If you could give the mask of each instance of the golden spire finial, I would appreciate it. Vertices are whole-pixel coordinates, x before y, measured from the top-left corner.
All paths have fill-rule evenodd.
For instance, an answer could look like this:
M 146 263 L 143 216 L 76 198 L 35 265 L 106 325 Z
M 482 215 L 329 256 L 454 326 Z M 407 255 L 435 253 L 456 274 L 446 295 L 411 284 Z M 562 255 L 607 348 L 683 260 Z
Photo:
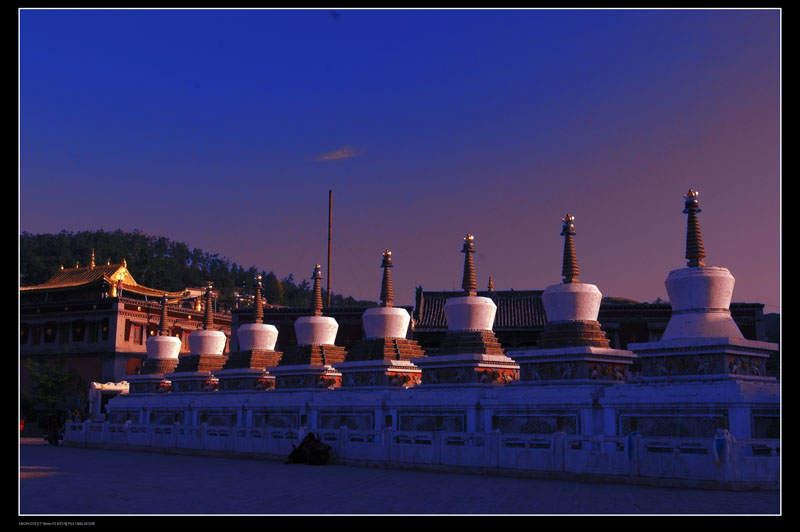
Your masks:
M 322 300 L 321 285 L 320 281 L 322 278 L 320 265 L 316 264 L 312 274 L 313 286 L 313 301 L 312 299 L 314 315 L 318 316 L 322 316 Z
M 164 293 L 161 299 L 161 312 L 158 333 L 159 336 L 163 336 L 167 335 L 167 324 L 166 326 L 167 318 L 167 308 L 168 300 L 167 293 Z
M 122 266 L 126 268 L 127 268 L 127 263 L 125 258 L 123 258 L 122 261 Z
M 384 269 L 383 274 L 381 292 L 380 298 L 384 307 L 392 307 L 394 298 L 393 293 L 393 288 L 390 270 L 393 266 L 391 256 L 391 252 L 387 248 L 382 256 L 383 258 L 381 266 Z
M 205 293 L 205 305 L 203 323 L 203 329 L 206 330 L 210 329 L 213 324 L 213 317 L 211 299 L 212 301 L 212 289 L 213 283 L 208 281 L 207 286 Z
M 491 275 L 489 275 L 488 286 L 488 291 L 493 292 L 494 290 L 494 286 L 493 279 Z
M 575 217 L 568 213 L 562 220 L 563 223 L 561 235 L 565 237 L 562 267 L 562 271 L 563 283 L 577 283 L 579 272 L 573 237 L 575 235 L 574 224 Z
M 697 197 L 700 193 L 690 188 L 685 197 L 684 208 L 682 212 L 688 214 L 687 223 L 686 246 L 686 252 L 685 256 L 688 267 L 700 267 L 705 266 L 704 260 L 705 254 L 697 213 L 701 212 Z
M 256 287 L 254 302 L 254 311 L 255 323 L 260 324 L 263 320 L 264 313 L 261 295 L 262 286 L 261 279 L 262 279 L 259 273 L 256 277 Z
M 90 269 L 94 269 L 95 267 L 95 252 L 94 248 L 92 248 L 90 260 Z
M 464 271 L 462 281 L 462 287 L 468 295 L 476 295 L 477 287 L 477 283 L 473 257 L 474 251 L 474 236 L 468 233 L 464 239 L 464 245 L 461 252 L 465 254 Z
M 76 261 L 75 268 L 78 269 L 79 267 L 79 263 L 80 262 Z

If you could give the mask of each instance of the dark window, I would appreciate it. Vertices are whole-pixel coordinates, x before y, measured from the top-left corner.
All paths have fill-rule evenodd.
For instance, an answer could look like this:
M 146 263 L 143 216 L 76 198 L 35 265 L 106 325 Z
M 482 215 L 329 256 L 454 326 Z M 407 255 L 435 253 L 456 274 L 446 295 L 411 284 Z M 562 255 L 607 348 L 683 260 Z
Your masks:
M 44 339 L 46 343 L 51 343 L 55 341 L 56 337 L 56 324 L 46 324 L 44 330 Z
M 141 345 L 143 342 L 143 335 L 144 327 L 141 325 L 132 324 L 131 329 L 131 341 L 135 344 Z
M 88 327 L 88 341 L 93 343 L 98 341 L 100 327 L 100 323 L 91 323 Z
M 86 324 L 83 320 L 79 320 L 74 322 L 72 328 L 72 335 L 73 341 L 80 342 L 84 341 L 84 336 L 86 328 Z
M 70 326 L 66 325 L 61 325 L 63 326 L 59 326 L 58 336 L 60 344 L 65 344 L 69 343 Z

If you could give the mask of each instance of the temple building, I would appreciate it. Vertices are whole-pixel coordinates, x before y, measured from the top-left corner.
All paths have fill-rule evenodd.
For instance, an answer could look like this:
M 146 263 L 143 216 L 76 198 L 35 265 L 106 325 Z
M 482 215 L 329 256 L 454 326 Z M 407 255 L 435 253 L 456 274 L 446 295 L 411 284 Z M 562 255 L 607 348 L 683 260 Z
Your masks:
M 189 355 L 189 334 L 202 327 L 204 311 L 195 306 L 187 308 L 181 305 L 185 299 L 184 292 L 167 292 L 138 284 L 128 269 L 126 261 L 116 264 L 96 264 L 93 251 L 88 265 L 61 269 L 46 282 L 38 285 L 20 287 L 20 385 L 22 391 L 31 390 L 32 383 L 27 361 L 43 364 L 62 360 L 67 371 L 73 372 L 87 388 L 92 383 L 115 383 L 123 381 L 126 375 L 139 374 L 147 353 L 146 340 L 159 334 L 162 317 L 162 298 L 166 297 L 168 308 L 165 334 L 180 339 L 180 356 Z M 215 311 L 213 315 L 216 327 L 228 337 L 231 332 L 231 315 Z

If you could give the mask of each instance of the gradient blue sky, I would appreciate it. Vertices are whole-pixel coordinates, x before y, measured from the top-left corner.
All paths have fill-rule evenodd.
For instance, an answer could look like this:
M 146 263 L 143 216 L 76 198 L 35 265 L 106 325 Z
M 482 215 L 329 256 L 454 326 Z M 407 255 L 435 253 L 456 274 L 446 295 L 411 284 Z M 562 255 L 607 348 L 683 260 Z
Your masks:
M 561 217 L 574 214 L 581 281 L 596 284 L 604 294 L 648 301 L 667 295 L 663 283 L 669 271 L 684 266 L 685 217 L 682 197 L 690 187 L 700 191 L 700 219 L 708 265 L 728 267 L 737 280 L 733 301 L 763 302 L 767 313 L 780 311 L 781 71 L 780 10 L 125 10 L 26 10 L 20 10 L 20 230 L 35 233 L 105 229 L 142 230 L 225 256 L 234 262 L 302 279 L 326 261 L 328 189 L 333 189 L 333 291 L 360 298 L 378 300 L 382 250 L 393 250 L 396 303 L 412 304 L 415 285 L 430 290 L 460 287 L 463 236 L 474 233 L 479 288 L 492 276 L 497 289 L 542 289 L 561 280 Z

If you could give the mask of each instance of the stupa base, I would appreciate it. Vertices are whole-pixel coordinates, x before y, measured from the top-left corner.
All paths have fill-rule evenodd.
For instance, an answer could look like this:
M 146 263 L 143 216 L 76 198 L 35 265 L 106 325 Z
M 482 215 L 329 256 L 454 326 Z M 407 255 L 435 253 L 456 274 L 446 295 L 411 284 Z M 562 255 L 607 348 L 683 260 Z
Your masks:
M 422 372 L 418 367 L 409 361 L 393 360 L 369 360 L 363 361 L 344 362 L 336 365 L 336 369 L 342 373 L 341 387 L 345 388 L 364 387 L 374 388 L 378 387 L 399 388 L 409 388 L 422 383 Z
M 629 344 L 629 348 L 642 360 L 642 379 L 646 381 L 700 379 L 704 380 L 721 378 L 743 380 L 775 380 L 774 377 L 767 377 L 766 364 L 771 354 L 780 348 L 777 344 L 750 340 L 733 337 L 709 337 L 666 340 L 658 342 Z
M 342 362 L 345 360 L 346 352 L 345 348 L 331 344 L 312 345 L 307 344 L 303 345 L 297 345 L 285 352 L 278 365 L 281 366 L 295 366 L 302 365 L 325 366 Z
M 610 343 L 598 321 L 580 320 L 573 321 L 548 322 L 537 344 L 538 349 L 551 349 L 565 347 L 586 347 L 609 348 Z
M 421 358 L 413 361 L 422 371 L 422 386 L 431 385 L 503 385 L 519 380 L 519 366 L 510 358 L 504 355 L 464 353 L 452 355 L 440 355 Z
M 179 372 L 180 371 L 164 375 L 171 383 L 171 393 L 189 393 L 212 392 L 218 390 L 218 379 L 209 371 L 195 371 Z
M 636 359 L 635 355 L 629 351 L 590 346 L 576 346 L 547 349 L 540 349 L 509 352 L 509 356 L 520 365 L 520 380 L 518 384 L 560 384 L 601 383 L 608 384 L 623 383 L 631 378 L 631 366 Z
M 129 389 L 128 393 L 134 394 L 159 393 L 165 393 L 171 391 L 171 382 L 165 378 L 163 373 L 159 374 L 151 373 L 153 374 L 130 375 L 125 377 L 129 385 Z
M 332 389 L 339 387 L 341 383 L 342 374 L 330 365 L 324 365 L 306 364 L 304 365 L 286 365 L 273 367 L 269 369 L 269 373 L 275 378 L 275 390 L 297 389 L 318 390 Z
M 142 375 L 161 375 L 175 371 L 179 363 L 179 358 L 146 358 L 142 366 Z
M 232 369 L 225 369 L 217 371 L 214 376 L 218 378 L 218 391 L 263 391 L 270 390 L 275 388 L 275 377 L 269 374 L 265 369 L 249 368 L 236 368 Z

